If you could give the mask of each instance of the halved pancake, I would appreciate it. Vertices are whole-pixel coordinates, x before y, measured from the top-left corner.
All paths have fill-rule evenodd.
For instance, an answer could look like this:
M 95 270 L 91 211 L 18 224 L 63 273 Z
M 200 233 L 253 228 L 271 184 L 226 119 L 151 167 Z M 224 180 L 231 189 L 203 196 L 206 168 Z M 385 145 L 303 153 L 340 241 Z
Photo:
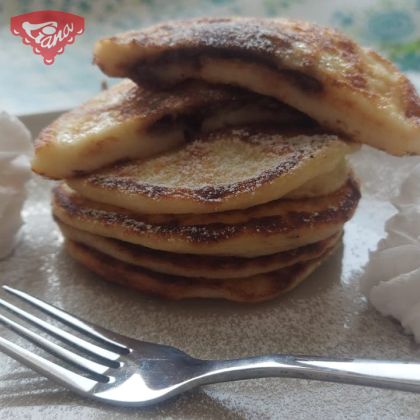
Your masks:
M 79 243 L 68 240 L 65 245 L 70 255 L 92 271 L 109 281 L 133 288 L 143 293 L 170 299 L 204 298 L 221 299 L 240 302 L 261 302 L 275 298 L 293 289 L 314 271 L 336 248 L 333 247 L 325 250 L 324 254 L 317 258 L 300 263 L 268 273 L 243 278 L 227 279 L 209 279 L 175 276 L 159 273 L 120 261 Z
M 315 177 L 333 171 L 352 147 L 334 135 L 318 134 L 312 130 L 284 133 L 266 128 L 253 129 L 244 127 L 240 129 L 230 129 L 220 130 L 201 137 L 180 148 L 146 160 L 127 162 L 101 170 L 89 175 L 68 180 L 68 184 L 84 196 L 92 200 L 113 205 L 143 213 L 168 213 L 172 214 L 220 212 L 235 209 L 247 208 L 275 200 L 298 188 Z
M 277 253 L 320 241 L 329 237 L 341 230 L 343 225 L 353 215 L 360 197 L 359 186 L 350 176 L 345 185 L 334 193 L 321 197 L 302 199 L 285 199 L 246 209 L 226 212 L 194 215 L 142 214 L 103 204 L 86 199 L 63 183 L 53 189 L 53 214 L 61 221 L 71 226 L 97 235 L 109 237 L 155 249 L 172 252 L 189 254 L 252 257 Z
M 162 23 L 143 30 L 128 32 L 98 41 L 95 46 L 95 62 L 108 76 L 129 77 L 140 84 L 158 87 L 172 85 L 186 79 L 198 79 L 213 83 L 220 83 L 240 86 L 261 94 L 275 97 L 310 116 L 324 126 L 338 133 L 345 133 L 351 140 L 367 144 L 397 155 L 420 153 L 420 99 L 411 83 L 395 66 L 375 52 L 360 46 L 334 29 L 321 27 L 311 23 L 282 19 L 246 18 L 206 18 Z
M 32 165 L 34 171 L 45 176 L 57 179 L 70 177 L 90 172 L 109 164 L 126 159 L 143 159 L 171 149 L 183 143 L 196 133 L 245 123 L 250 124 L 271 123 L 302 126 L 315 125 L 309 118 L 297 111 L 273 99 L 238 89 L 220 86 L 212 86 L 196 82 L 188 82 L 169 90 L 159 92 L 141 88 L 129 80 L 125 80 L 106 90 L 77 108 L 62 115 L 49 126 L 42 131 L 35 142 L 35 155 Z
M 335 245 L 341 237 L 342 233 L 340 232 L 322 241 L 284 252 L 270 255 L 252 258 L 230 257 L 219 257 L 185 254 L 178 254 L 155 250 L 126 242 L 89 233 L 57 221 L 59 227 L 65 238 L 81 244 L 121 261 L 161 273 L 187 277 L 217 278 L 222 279 L 245 277 L 268 272 L 309 260 L 320 257 L 325 251 Z

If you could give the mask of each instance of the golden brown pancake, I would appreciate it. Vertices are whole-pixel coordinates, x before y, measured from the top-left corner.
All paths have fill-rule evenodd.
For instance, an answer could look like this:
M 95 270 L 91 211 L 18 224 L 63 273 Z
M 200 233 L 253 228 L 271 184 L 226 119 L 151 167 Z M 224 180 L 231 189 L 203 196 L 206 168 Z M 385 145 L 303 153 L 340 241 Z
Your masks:
M 272 254 L 292 249 L 323 240 L 333 235 L 342 229 L 342 225 L 352 217 L 360 197 L 359 186 L 350 176 L 345 185 L 334 193 L 321 197 L 302 199 L 283 199 L 246 209 L 226 212 L 194 215 L 144 214 L 136 213 L 113 206 L 102 204 L 86 199 L 63 183 L 53 189 L 53 213 L 60 221 L 78 229 L 98 235 L 117 239 L 155 249 L 172 252 L 189 254 L 251 257 Z
M 179 146 L 197 133 L 204 132 L 224 127 L 246 124 L 265 124 L 309 126 L 316 124 L 299 112 L 273 99 L 235 88 L 224 86 L 212 86 L 197 82 L 188 82 L 169 90 L 155 91 L 139 87 L 129 80 L 125 80 L 106 90 L 75 109 L 62 115 L 40 133 L 35 142 L 35 155 L 32 165 L 34 171 L 50 178 L 60 179 L 90 172 L 109 164 L 126 159 L 144 159 Z
M 317 258 L 271 272 L 243 278 L 227 279 L 211 279 L 184 277 L 159 273 L 120 261 L 79 243 L 68 240 L 66 244 L 66 248 L 70 255 L 92 271 L 109 281 L 133 288 L 143 293 L 170 299 L 203 298 L 223 299 L 240 302 L 261 302 L 275 298 L 293 289 L 314 271 L 336 248 L 328 248 L 323 255 Z
M 197 79 L 220 84 L 236 85 L 264 95 L 271 96 L 305 113 L 325 127 L 338 133 L 343 133 L 351 140 L 367 144 L 397 155 L 420 153 L 420 99 L 411 83 L 395 66 L 375 52 L 360 46 L 334 29 L 321 27 L 311 23 L 282 19 L 246 18 L 206 18 L 162 23 L 142 30 L 128 32 L 98 41 L 95 46 L 95 63 L 109 76 L 128 77 L 140 84 L 158 87 L 172 85 L 187 79 Z
M 95 201 L 113 205 L 143 213 L 166 213 L 175 214 L 220 212 L 251 207 L 281 198 L 316 177 L 333 171 L 353 148 L 347 143 L 342 141 L 335 135 L 319 134 L 312 130 L 282 133 L 277 130 L 243 127 L 239 129 L 224 129 L 200 137 L 180 148 L 146 160 L 127 162 L 101 170 L 89 175 L 68 180 L 70 186 L 84 196 Z
M 185 254 L 178 254 L 155 250 L 126 242 L 100 236 L 83 231 L 57 221 L 59 227 L 65 238 L 81 244 L 121 261 L 161 273 L 187 277 L 197 277 L 223 279 L 245 277 L 277 270 L 292 265 L 320 257 L 328 249 L 335 245 L 341 237 L 342 233 L 340 232 L 322 241 L 284 252 L 271 255 L 252 258 L 230 257 L 219 257 Z

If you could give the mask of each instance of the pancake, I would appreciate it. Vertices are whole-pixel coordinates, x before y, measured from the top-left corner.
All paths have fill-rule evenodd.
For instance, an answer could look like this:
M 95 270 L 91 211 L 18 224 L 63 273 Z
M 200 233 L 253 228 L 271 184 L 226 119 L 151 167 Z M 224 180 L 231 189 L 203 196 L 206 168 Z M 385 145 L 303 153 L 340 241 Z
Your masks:
M 321 27 L 311 23 L 282 19 L 246 18 L 205 18 L 162 23 L 142 30 L 129 32 L 103 39 L 97 42 L 94 50 L 95 62 L 106 75 L 120 77 L 129 77 L 139 84 L 157 87 L 172 85 L 187 79 L 198 79 L 213 83 L 236 85 L 264 95 L 271 96 L 305 113 L 322 125 L 338 133 L 343 133 L 353 141 L 364 143 L 396 155 L 420 154 L 420 99 L 411 83 L 395 66 L 375 52 L 360 46 L 334 29 Z
M 114 205 L 140 213 L 163 213 L 176 214 L 221 212 L 229 210 L 246 208 L 273 201 L 298 188 L 315 177 L 332 171 L 353 148 L 347 143 L 342 141 L 335 135 L 318 134 L 312 130 L 282 133 L 277 130 L 243 127 L 239 129 L 224 129 L 202 136 L 180 148 L 146 160 L 125 162 L 96 172 L 89 175 L 68 180 L 68 184 L 85 197 L 98 202 Z
M 278 125 L 297 125 L 303 127 L 316 124 L 299 112 L 273 99 L 235 88 L 223 86 L 212 86 L 196 82 L 189 82 L 165 91 L 153 91 L 139 87 L 129 80 L 124 81 L 104 91 L 80 106 L 62 115 L 40 133 L 35 142 L 35 155 L 32 165 L 34 171 L 45 176 L 57 179 L 70 177 L 90 172 L 112 163 L 126 159 L 144 159 L 179 146 L 197 133 L 245 123 L 250 124 L 274 123 Z
M 309 260 L 320 257 L 328 249 L 335 245 L 341 237 L 342 233 L 340 232 L 322 241 L 281 253 L 253 258 L 229 257 L 217 257 L 186 254 L 178 254 L 155 250 L 126 242 L 100 236 L 76 229 L 58 221 L 58 226 L 66 239 L 79 243 L 121 261 L 161 273 L 187 277 L 197 277 L 223 279 L 245 277 L 268 272 Z
M 175 276 L 159 273 L 120 261 L 79 243 L 71 241 L 66 241 L 66 248 L 70 255 L 93 272 L 110 281 L 128 287 L 136 289 L 143 293 L 170 299 L 204 298 L 221 299 L 240 302 L 260 302 L 272 299 L 284 294 L 297 286 L 315 270 L 336 248 L 327 249 L 323 255 L 317 258 L 300 263 L 268 273 L 243 278 L 229 279 L 209 279 Z
M 277 253 L 320 241 L 329 237 L 340 231 L 344 223 L 352 217 L 360 197 L 359 186 L 350 176 L 345 185 L 334 193 L 325 196 L 302 199 L 286 199 L 274 201 L 263 205 L 235 211 L 195 215 L 141 214 L 86 199 L 63 183 L 54 188 L 52 206 L 54 215 L 62 222 L 78 229 L 98 235 L 112 238 L 164 251 L 188 254 L 252 257 Z

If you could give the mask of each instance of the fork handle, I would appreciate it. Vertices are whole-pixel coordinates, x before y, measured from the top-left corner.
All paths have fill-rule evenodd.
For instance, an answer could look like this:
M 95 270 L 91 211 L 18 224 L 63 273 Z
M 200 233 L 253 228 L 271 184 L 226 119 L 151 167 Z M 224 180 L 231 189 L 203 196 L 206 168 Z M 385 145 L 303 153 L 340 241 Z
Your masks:
M 274 355 L 219 361 L 209 361 L 209 371 L 203 375 L 203 383 L 213 383 L 267 377 L 282 377 L 306 379 L 369 386 L 415 392 L 420 392 L 420 363 L 387 361 L 383 360 L 341 358 L 332 358 L 309 356 Z

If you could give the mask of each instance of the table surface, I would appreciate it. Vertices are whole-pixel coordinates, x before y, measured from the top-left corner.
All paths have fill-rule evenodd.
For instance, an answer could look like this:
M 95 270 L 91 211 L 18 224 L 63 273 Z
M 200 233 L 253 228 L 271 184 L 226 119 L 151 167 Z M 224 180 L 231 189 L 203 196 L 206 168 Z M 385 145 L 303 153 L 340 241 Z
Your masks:
M 209 15 L 287 16 L 309 20 L 337 27 L 365 45 L 372 46 L 394 61 L 402 70 L 409 72 L 414 79 L 420 78 L 416 73 L 420 68 L 420 0 L 322 0 L 315 2 L 311 0 L 113 0 L 96 1 L 75 0 L 3 0 L 0 4 L 0 100 L 0 108 L 19 115 L 67 109 L 75 106 L 99 91 L 101 82 L 107 79 L 92 63 L 92 46 L 95 40 L 103 36 L 147 25 L 157 21 L 175 18 Z M 66 47 L 65 53 L 57 57 L 55 63 L 50 66 L 43 64 L 41 57 L 33 54 L 30 47 L 23 44 L 20 38 L 12 35 L 9 29 L 9 21 L 11 16 L 42 9 L 62 10 L 81 15 L 85 18 L 85 33 L 76 39 L 74 44 Z

